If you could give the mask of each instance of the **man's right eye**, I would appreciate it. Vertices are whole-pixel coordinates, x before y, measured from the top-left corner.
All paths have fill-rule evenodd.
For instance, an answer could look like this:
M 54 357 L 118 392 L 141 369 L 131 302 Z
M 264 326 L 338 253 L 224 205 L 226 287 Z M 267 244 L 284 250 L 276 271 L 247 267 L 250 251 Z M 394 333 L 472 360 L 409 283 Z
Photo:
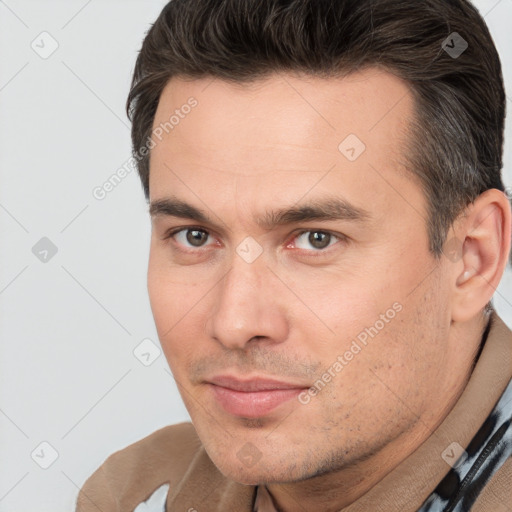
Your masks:
M 200 228 L 194 227 L 189 227 L 185 228 L 181 228 L 172 230 L 166 233 L 164 239 L 172 238 L 179 244 L 189 249 L 200 248 L 205 246 L 205 240 L 206 242 L 211 235 L 205 230 Z

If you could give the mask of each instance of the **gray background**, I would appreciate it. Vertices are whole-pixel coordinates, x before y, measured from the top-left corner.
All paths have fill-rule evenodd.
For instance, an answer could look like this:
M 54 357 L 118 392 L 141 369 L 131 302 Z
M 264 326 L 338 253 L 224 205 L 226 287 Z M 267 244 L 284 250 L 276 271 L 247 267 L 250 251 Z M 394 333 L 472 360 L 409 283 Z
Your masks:
M 146 279 L 150 226 L 138 177 L 134 170 L 101 201 L 92 196 L 94 188 L 102 185 L 130 157 L 130 135 L 124 107 L 135 58 L 149 24 L 154 21 L 167 0 L 7 0 L 0 3 L 0 248 L 0 512 L 60 512 L 72 510 L 79 487 L 108 455 L 166 425 L 189 419 L 158 343 L 147 296 Z M 512 0 L 481 0 L 476 2 L 491 30 L 502 59 L 508 96 L 507 108 L 512 110 Z M 495 296 L 496 307 L 508 325 L 512 327 L 512 276 L 508 270 Z M 508 117 L 505 159 L 505 184 L 512 185 L 511 121 Z M 58 43 L 53 55 L 46 55 Z

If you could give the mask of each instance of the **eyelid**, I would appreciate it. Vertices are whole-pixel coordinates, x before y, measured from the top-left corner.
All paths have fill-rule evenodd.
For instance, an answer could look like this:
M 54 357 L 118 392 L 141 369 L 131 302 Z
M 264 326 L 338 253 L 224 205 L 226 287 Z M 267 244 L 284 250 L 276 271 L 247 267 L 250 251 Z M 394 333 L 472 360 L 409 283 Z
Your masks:
M 209 234 L 211 233 L 206 229 L 204 227 L 196 226 L 190 225 L 192 226 L 184 226 L 171 228 L 165 231 L 162 237 L 162 239 L 167 239 L 172 237 L 176 234 L 182 231 L 191 230 L 195 230 L 207 232 Z

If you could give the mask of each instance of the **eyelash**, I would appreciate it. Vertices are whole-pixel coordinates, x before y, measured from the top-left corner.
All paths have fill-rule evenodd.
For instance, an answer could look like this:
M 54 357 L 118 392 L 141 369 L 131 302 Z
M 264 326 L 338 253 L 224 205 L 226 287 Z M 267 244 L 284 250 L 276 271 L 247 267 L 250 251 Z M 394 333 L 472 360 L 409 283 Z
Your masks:
M 328 252 L 329 248 L 335 245 L 339 242 L 345 242 L 349 239 L 346 236 L 326 230 L 314 229 L 310 229 L 306 230 L 302 230 L 293 235 L 293 240 L 306 233 L 325 233 L 338 240 L 338 242 L 329 245 L 323 249 L 313 249 L 309 250 L 305 249 L 297 249 L 300 251 L 305 251 L 311 257 L 316 257 L 324 255 Z M 167 231 L 163 236 L 163 240 L 167 240 L 172 238 L 179 233 L 185 231 L 191 231 L 195 230 L 203 232 L 210 236 L 212 234 L 207 230 L 198 226 L 185 226 L 187 227 L 174 228 Z M 205 247 L 191 248 L 186 248 L 184 249 L 180 247 L 179 250 L 188 253 L 197 253 Z M 285 245 L 289 246 L 289 242 Z

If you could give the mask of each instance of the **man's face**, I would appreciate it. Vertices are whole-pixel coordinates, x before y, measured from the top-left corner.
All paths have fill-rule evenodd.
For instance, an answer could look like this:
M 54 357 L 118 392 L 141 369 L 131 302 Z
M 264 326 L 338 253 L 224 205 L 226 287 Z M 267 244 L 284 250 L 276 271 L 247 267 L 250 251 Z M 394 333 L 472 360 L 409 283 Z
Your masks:
M 397 445 L 426 432 L 450 370 L 444 355 L 450 326 L 449 295 L 442 268 L 428 251 L 426 200 L 418 184 L 399 163 L 405 149 L 401 140 L 413 110 L 412 96 L 406 84 L 386 72 L 370 69 L 341 78 L 331 79 L 276 75 L 252 85 L 229 84 L 220 80 L 172 80 L 163 91 L 154 123 L 155 130 L 175 113 L 168 135 L 160 130 L 151 154 L 150 201 L 155 204 L 148 278 L 150 301 L 162 346 L 195 427 L 211 459 L 225 475 L 244 483 L 295 481 L 356 464 L 385 447 L 391 461 Z M 331 217 L 312 215 L 323 204 Z M 183 203 L 203 212 L 200 220 Z M 290 208 L 296 213 L 279 215 Z

